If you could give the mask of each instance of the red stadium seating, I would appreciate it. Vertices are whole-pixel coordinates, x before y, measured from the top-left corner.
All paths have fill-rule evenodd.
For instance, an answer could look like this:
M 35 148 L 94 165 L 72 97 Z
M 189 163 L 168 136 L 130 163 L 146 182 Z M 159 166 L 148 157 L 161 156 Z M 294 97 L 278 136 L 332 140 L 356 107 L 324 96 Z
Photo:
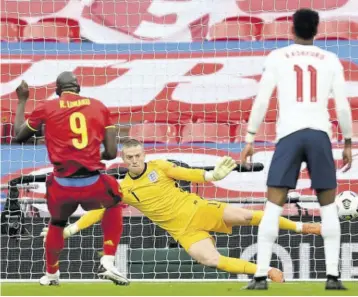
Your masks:
M 213 25 L 209 30 L 209 37 L 208 39 L 212 41 L 217 40 L 245 40 L 249 41 L 256 40 L 260 33 L 261 28 L 262 20 L 258 18 L 244 17 L 238 17 L 236 18 L 229 18 L 220 23 Z
M 345 20 L 326 20 L 320 22 L 316 39 L 319 40 L 335 39 L 354 40 L 358 40 L 358 23 Z M 262 26 L 261 39 L 266 40 L 282 40 L 293 39 L 293 36 L 291 32 L 292 28 L 292 16 L 277 18 L 273 23 L 267 23 Z
M 132 126 L 129 131 L 129 137 L 137 139 L 145 143 L 177 143 L 177 130 L 175 126 L 161 123 L 145 123 L 141 124 L 137 124 Z
M 255 136 L 255 141 L 258 142 L 274 142 L 276 138 L 276 122 L 263 122 L 260 127 L 259 130 Z M 247 125 L 245 122 L 244 124 L 240 124 L 236 127 L 235 132 L 235 142 L 244 142 L 247 130 Z
M 339 8 L 347 3 L 347 0 L 236 0 L 237 4 L 241 10 L 247 13 L 259 13 L 266 12 L 270 13 L 285 12 L 290 12 L 292 13 L 299 8 L 308 7 L 317 10 L 329 10 Z
M 19 41 L 23 27 L 27 24 L 26 22 L 18 19 L 10 18 L 1 18 L 1 41 L 11 42 L 15 42 Z
M 181 143 L 207 142 L 216 143 L 230 143 L 230 128 L 227 124 L 211 123 L 192 123 L 185 125 L 181 132 Z
M 325 21 L 321 21 L 319 26 L 318 33 L 316 37 L 317 40 L 337 39 L 350 40 L 358 40 L 358 23 L 342 20 L 327 20 Z
M 275 20 L 272 22 L 263 24 L 261 34 L 261 40 L 289 40 L 293 39 L 292 28 L 292 18 L 290 17 L 283 17 L 285 18 L 280 18 Z
M 47 18 L 49 19 L 44 19 L 36 23 L 25 26 L 21 37 L 23 41 L 43 41 L 66 42 L 80 42 L 80 31 L 78 22 L 74 20 L 63 18 Z

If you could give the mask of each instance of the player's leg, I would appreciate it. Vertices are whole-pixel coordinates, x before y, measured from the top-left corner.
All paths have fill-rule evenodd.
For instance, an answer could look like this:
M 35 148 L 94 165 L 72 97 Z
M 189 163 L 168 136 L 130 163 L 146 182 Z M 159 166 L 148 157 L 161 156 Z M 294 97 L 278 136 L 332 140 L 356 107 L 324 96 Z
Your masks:
M 91 210 L 101 208 L 105 208 L 101 223 L 103 234 L 103 255 L 100 261 L 100 266 L 98 272 L 98 276 L 101 278 L 108 279 L 119 285 L 125 285 L 129 284 L 129 280 L 118 271 L 114 264 L 116 251 L 120 241 L 123 229 L 122 206 L 120 205 L 121 197 L 117 180 L 111 176 L 105 175 L 100 175 L 98 180 L 94 185 L 89 188 L 87 188 L 80 205 L 86 210 Z
M 226 225 L 231 226 L 259 226 L 260 223 L 264 215 L 264 211 L 255 211 L 247 209 L 231 206 L 230 204 L 225 207 L 223 218 Z M 279 219 L 279 229 L 285 230 L 289 230 L 297 233 L 308 234 L 321 235 L 321 228 L 320 224 L 312 223 L 308 223 L 296 222 L 280 216 Z
M 258 268 L 254 278 L 249 284 L 247 289 L 267 289 L 266 280 L 271 260 L 274 242 L 276 241 L 279 231 L 279 219 L 282 213 L 283 206 L 286 201 L 288 190 L 295 188 L 298 178 L 303 158 L 304 149 L 301 140 L 301 131 L 298 131 L 280 140 L 276 146 L 275 152 L 269 170 L 267 184 L 268 188 L 267 195 L 268 200 L 265 207 L 264 215 L 260 223 L 258 233 L 258 249 L 257 260 Z
M 47 193 L 46 195 L 48 208 L 51 216 L 45 245 L 46 263 L 46 273 L 40 280 L 41 285 L 59 285 L 59 260 L 60 254 L 64 247 L 63 231 L 67 223 L 68 219 L 77 208 L 78 204 L 72 199 L 68 197 L 69 192 L 64 191 L 64 189 L 58 185 L 53 175 L 50 175 L 46 184 L 47 189 Z
M 332 151 L 331 143 L 327 134 L 323 132 L 314 130 L 309 130 L 306 135 L 305 146 L 308 170 L 312 181 L 312 188 L 316 190 L 317 197 L 321 206 L 322 236 L 324 240 L 324 245 L 326 265 L 326 272 L 327 276 L 326 289 L 345 289 L 339 279 L 339 265 L 340 243 L 341 232 L 339 219 L 336 206 L 334 202 L 335 200 L 337 182 L 336 181 L 336 171 Z
M 219 253 L 215 247 L 212 239 L 208 232 L 199 231 L 199 233 L 193 233 L 193 237 L 198 236 L 207 237 L 193 243 L 187 247 L 187 251 L 190 256 L 197 261 L 203 265 L 216 268 L 229 273 L 238 274 L 244 274 L 253 275 L 256 271 L 257 265 L 248 261 L 241 259 L 229 257 L 224 256 Z M 282 282 L 283 278 L 282 272 L 278 269 L 272 268 L 269 273 L 269 277 L 275 282 Z M 190 240 L 185 242 L 187 243 L 191 241 Z M 182 245 L 186 245 L 183 242 Z

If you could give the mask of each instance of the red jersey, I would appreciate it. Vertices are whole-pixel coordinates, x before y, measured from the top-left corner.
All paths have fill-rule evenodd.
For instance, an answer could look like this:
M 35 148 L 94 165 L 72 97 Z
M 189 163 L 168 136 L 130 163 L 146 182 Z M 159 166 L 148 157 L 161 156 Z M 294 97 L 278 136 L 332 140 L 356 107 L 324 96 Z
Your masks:
M 105 165 L 101 162 L 100 153 L 100 146 L 104 139 L 106 128 L 114 127 L 110 120 L 110 113 L 107 107 L 100 101 L 81 96 L 75 93 L 69 92 L 63 92 L 60 98 L 47 101 L 32 112 L 26 122 L 30 129 L 36 131 L 41 128 L 41 124 L 45 124 L 45 139 L 50 161 L 54 166 L 54 175 L 60 177 L 66 177 L 72 175 L 81 168 L 85 168 L 90 171 L 105 169 Z

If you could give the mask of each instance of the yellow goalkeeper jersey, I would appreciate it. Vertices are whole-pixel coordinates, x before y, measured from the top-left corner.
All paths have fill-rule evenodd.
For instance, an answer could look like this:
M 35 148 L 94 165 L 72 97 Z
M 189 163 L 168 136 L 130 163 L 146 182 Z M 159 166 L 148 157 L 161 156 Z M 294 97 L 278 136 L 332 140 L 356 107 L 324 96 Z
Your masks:
M 198 195 L 186 192 L 177 187 L 174 180 L 184 180 L 194 182 L 205 182 L 204 175 L 205 171 L 200 169 L 190 169 L 177 166 L 171 162 L 160 160 L 157 160 L 146 163 L 144 172 L 140 175 L 132 178 L 128 172 L 120 185 L 123 195 L 123 202 L 136 208 L 155 223 L 170 233 L 174 239 L 178 239 L 181 234 L 183 234 L 202 200 Z

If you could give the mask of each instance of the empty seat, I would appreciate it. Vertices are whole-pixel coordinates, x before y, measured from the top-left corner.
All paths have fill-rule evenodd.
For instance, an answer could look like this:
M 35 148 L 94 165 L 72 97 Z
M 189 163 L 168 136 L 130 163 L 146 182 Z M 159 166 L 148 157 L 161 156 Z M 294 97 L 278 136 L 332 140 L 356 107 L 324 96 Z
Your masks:
M 286 13 L 293 12 L 300 8 L 305 8 L 305 7 L 317 10 L 331 10 L 339 8 L 345 5 L 349 0 L 236 0 L 237 5 L 243 12 L 251 14 L 262 13 Z M 356 0 L 350 0 L 353 2 Z
M 19 41 L 21 35 L 21 31 L 22 29 L 26 24 L 26 22 L 18 19 L 10 18 L 1 18 L 1 41 L 11 42 L 15 42 Z
M 69 19 L 63 18 L 49 18 L 47 19 L 43 19 L 36 23 L 26 25 L 24 28 L 21 36 L 23 41 L 43 41 L 66 42 L 80 42 L 80 34 L 79 25 L 77 21 Z
M 226 143 L 230 142 L 230 128 L 227 124 L 209 123 L 190 123 L 183 127 L 181 134 L 181 143 L 207 142 L 216 143 Z
M 250 41 L 252 40 L 256 40 L 259 35 L 261 27 L 262 20 L 257 18 L 243 17 L 239 17 L 235 18 L 229 18 L 219 23 L 213 25 L 209 30 L 209 35 L 208 39 L 212 41 L 217 40 L 246 40 Z
M 316 40 L 338 39 L 349 40 L 358 39 L 358 23 L 342 20 L 327 20 L 325 21 L 321 21 L 319 25 L 318 32 L 316 36 Z
M 274 122 L 263 122 L 255 136 L 255 141 L 258 142 L 274 142 L 276 139 L 276 123 Z M 247 125 L 248 124 L 244 123 L 238 125 L 235 130 L 235 142 L 244 142 L 247 131 Z
M 264 23 L 262 27 L 261 35 L 261 39 L 264 40 L 289 40 L 293 39 L 292 28 L 292 21 L 291 17 L 283 17 L 285 18 L 276 19 L 275 21 L 268 23 Z
M 137 124 L 132 126 L 129 131 L 129 136 L 145 143 L 177 143 L 177 130 L 175 126 L 162 123 L 145 123 L 141 124 Z

